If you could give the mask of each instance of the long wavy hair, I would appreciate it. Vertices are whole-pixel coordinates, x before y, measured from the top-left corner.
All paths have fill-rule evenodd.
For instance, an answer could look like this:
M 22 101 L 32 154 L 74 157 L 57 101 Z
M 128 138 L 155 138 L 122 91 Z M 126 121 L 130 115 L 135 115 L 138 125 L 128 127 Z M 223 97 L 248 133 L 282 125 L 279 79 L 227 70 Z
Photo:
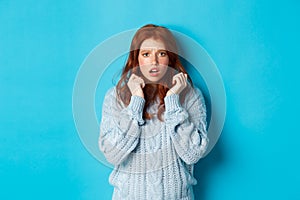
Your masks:
M 164 77 L 160 80 L 159 84 L 155 83 L 146 84 L 143 89 L 145 101 L 145 104 L 143 112 L 143 117 L 146 119 L 150 119 L 154 116 L 147 112 L 147 108 L 151 105 L 158 101 L 157 117 L 161 121 L 163 121 L 162 115 L 165 111 L 164 98 L 169 89 L 172 87 L 172 77 L 176 74 L 182 72 L 186 74 L 187 73 L 180 60 L 178 55 L 178 51 L 175 39 L 172 33 L 166 28 L 162 26 L 158 26 L 153 24 L 147 24 L 139 29 L 135 34 L 132 40 L 129 55 L 126 64 L 123 69 L 121 77 L 116 87 L 117 91 L 117 97 L 127 106 L 130 104 L 131 93 L 127 85 L 129 79 L 132 73 L 133 73 L 145 79 L 142 74 L 139 67 L 138 57 L 140 49 L 140 47 L 144 40 L 151 38 L 155 40 L 158 40 L 164 43 L 169 60 L 168 69 Z M 188 80 L 190 84 L 180 93 L 180 102 L 183 102 L 186 94 L 193 84 L 191 79 L 188 74 Z

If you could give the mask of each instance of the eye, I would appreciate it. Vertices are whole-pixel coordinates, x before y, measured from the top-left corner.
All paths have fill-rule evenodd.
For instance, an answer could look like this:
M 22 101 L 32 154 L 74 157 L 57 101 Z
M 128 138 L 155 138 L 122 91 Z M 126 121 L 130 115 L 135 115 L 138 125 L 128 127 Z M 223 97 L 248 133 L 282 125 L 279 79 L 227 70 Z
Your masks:
M 145 52 L 141 54 L 143 55 L 141 56 L 145 57 L 149 57 L 150 54 L 147 52 Z
M 166 55 L 168 54 L 164 51 L 160 51 L 162 52 L 159 52 L 159 56 L 162 57 L 168 56 Z

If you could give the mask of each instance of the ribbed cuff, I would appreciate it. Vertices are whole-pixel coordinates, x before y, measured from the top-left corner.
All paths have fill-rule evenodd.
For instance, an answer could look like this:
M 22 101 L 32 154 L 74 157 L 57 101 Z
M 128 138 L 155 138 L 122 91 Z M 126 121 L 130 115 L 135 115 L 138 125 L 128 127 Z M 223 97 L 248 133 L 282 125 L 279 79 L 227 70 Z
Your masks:
M 143 125 L 144 124 L 143 115 L 143 111 L 145 103 L 145 99 L 141 97 L 137 96 L 131 96 L 130 105 L 129 103 L 128 108 L 130 112 L 132 115 L 133 119 L 135 119 L 137 120 L 139 125 Z
M 142 112 L 145 104 L 145 99 L 141 98 L 143 97 L 135 96 L 131 96 L 131 98 L 130 103 L 128 107 L 130 108 L 133 113 L 137 113 Z
M 181 107 L 179 99 L 179 95 L 177 94 L 172 94 L 170 95 L 165 97 L 164 99 L 166 112 L 169 112 L 177 109 Z

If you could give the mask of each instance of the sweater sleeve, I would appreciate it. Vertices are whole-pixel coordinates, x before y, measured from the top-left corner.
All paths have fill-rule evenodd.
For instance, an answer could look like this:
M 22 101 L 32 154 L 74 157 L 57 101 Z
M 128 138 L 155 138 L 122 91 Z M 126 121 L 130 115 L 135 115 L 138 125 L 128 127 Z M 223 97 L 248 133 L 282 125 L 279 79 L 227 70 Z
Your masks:
M 170 135 L 176 151 L 181 159 L 188 164 L 193 164 L 197 162 L 204 154 L 206 150 L 208 143 L 207 132 L 206 128 L 207 124 L 206 119 L 206 108 L 205 104 L 204 99 L 200 90 L 191 88 L 191 90 L 186 97 L 185 102 L 186 102 L 185 107 L 181 106 L 179 99 L 179 95 L 175 94 L 165 97 L 165 105 L 166 109 L 165 114 L 165 119 L 167 130 Z
M 102 117 L 100 126 L 99 147 L 108 161 L 109 162 L 114 165 L 118 165 L 122 163 L 133 150 L 134 150 L 138 143 L 140 134 L 140 128 L 144 123 L 142 116 L 142 114 L 145 102 L 143 98 L 136 96 L 132 96 L 130 103 L 126 108 L 122 106 L 117 102 L 115 89 L 107 92 L 103 103 L 102 112 Z

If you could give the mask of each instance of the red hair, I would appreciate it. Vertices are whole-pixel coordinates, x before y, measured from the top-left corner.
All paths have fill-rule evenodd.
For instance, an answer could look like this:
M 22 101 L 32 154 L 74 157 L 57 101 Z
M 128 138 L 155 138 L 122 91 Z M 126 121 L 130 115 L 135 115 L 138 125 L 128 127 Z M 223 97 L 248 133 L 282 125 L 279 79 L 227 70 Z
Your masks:
M 125 66 L 123 69 L 121 77 L 117 85 L 117 95 L 120 100 L 127 106 L 130 104 L 131 93 L 127 85 L 127 83 L 132 73 L 133 73 L 143 78 L 143 76 L 139 69 L 138 54 L 139 56 L 140 47 L 144 40 L 151 38 L 163 42 L 165 46 L 169 59 L 168 69 L 165 76 L 162 78 L 162 82 L 158 84 L 147 84 L 143 89 L 145 101 L 146 101 L 143 113 L 143 117 L 147 119 L 151 119 L 152 115 L 147 112 L 147 108 L 152 104 L 158 99 L 159 101 L 157 116 L 159 120 L 163 121 L 162 114 L 165 110 L 164 99 L 168 90 L 172 87 L 172 77 L 177 73 L 184 72 L 182 73 L 188 74 L 182 65 L 177 52 L 178 51 L 175 39 L 172 33 L 166 28 L 162 26 L 152 25 L 154 24 L 149 24 L 140 28 L 135 34 L 132 40 L 130 48 L 130 52 Z M 190 87 L 192 87 L 192 81 L 188 75 L 188 79 L 190 83 L 180 94 L 180 98 L 181 104 L 184 100 L 185 95 Z

